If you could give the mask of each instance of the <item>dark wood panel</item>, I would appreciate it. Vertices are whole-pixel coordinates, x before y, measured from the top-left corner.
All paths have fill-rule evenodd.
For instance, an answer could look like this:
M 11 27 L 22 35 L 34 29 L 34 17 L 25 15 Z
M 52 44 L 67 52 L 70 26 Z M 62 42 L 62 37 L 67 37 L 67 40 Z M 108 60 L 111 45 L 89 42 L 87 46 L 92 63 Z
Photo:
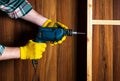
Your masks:
M 120 73 L 120 68 L 119 70 L 120 66 L 120 63 L 119 65 L 120 59 L 120 37 L 119 39 L 120 31 L 119 33 L 120 29 L 120 26 L 114 26 L 114 31 L 113 29 L 114 32 L 113 34 L 114 36 L 113 40 L 114 38 L 113 43 L 113 48 L 114 46 L 113 51 L 114 55 L 113 53 L 113 60 L 114 58 L 113 63 L 113 76 L 114 80 L 112 81 L 119 81 L 120 79 L 120 75 L 119 77 Z
M 120 12 L 119 8 L 120 10 L 120 6 L 119 3 L 120 5 L 120 0 L 113 0 L 113 19 L 116 20 L 120 20 L 120 13 L 119 10 Z
M 14 61 L 13 60 L 11 61 L 7 61 L 3 62 L 5 61 L 0 62 L 0 80 L 3 81 L 10 81 L 8 80 L 14 81 L 14 75 L 13 77 L 14 73 Z
M 113 56 L 113 60 L 114 58 L 113 63 L 114 61 L 113 66 L 113 76 L 114 80 L 112 81 L 119 81 L 120 79 L 120 75 L 119 77 L 120 73 L 120 69 L 119 71 L 120 66 L 119 61 L 120 63 L 120 36 L 119 38 L 120 32 L 120 26 L 114 26 L 114 30 L 113 28 L 114 33 L 113 34 L 114 36 L 113 40 L 114 38 L 113 43 L 113 48 L 114 46 L 113 51 L 114 49 L 113 54 L 114 52 Z M 120 0 L 113 0 L 114 7 L 113 5 L 114 10 L 113 14 L 113 18 L 119 20 L 120 18 L 120 14 L 119 10 L 120 6 L 119 3 L 120 5 Z

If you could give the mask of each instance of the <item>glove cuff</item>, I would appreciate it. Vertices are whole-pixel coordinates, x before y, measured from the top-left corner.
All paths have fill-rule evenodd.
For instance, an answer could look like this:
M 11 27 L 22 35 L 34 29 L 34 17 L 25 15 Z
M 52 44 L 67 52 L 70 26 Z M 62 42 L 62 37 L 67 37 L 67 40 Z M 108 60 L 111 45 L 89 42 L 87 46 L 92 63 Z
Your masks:
M 26 55 L 27 57 L 26 52 L 26 47 L 20 47 L 20 59 L 25 60 L 27 58 Z
M 66 29 L 68 29 L 68 26 L 65 25 L 59 22 L 55 22 L 63 28 Z
M 46 22 L 45 20 L 45 23 L 41 26 L 44 27 L 48 26 L 48 24 L 50 24 L 52 22 L 49 18 Z

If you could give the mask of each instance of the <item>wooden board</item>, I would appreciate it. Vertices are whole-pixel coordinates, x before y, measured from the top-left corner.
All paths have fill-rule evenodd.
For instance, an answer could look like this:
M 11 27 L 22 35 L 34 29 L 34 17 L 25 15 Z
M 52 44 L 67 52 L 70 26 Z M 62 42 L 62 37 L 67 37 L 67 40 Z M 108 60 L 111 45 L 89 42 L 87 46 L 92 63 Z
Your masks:
M 92 74 L 93 78 L 92 81 L 113 81 L 113 27 L 111 26 L 96 26 L 96 24 L 93 28 L 93 58 L 92 65 L 93 63 Z
M 120 20 L 92 20 L 92 24 L 95 25 L 120 25 Z
M 113 7 L 112 0 L 93 0 L 93 19 L 94 19 L 92 23 L 92 24 L 96 24 L 93 28 L 93 45 L 92 49 L 93 47 L 92 60 L 93 60 L 92 63 L 92 81 L 113 81 L 113 31 L 112 26 L 107 26 L 109 24 L 110 25 L 114 24 L 115 23 L 108 22 L 108 24 L 106 20 L 108 20 L 109 22 L 109 20 L 113 18 Z M 100 19 L 103 22 L 99 23 Z M 100 26 L 103 25 L 105 26 Z M 115 22 L 114 20 L 113 22 Z
M 91 15 L 93 15 L 93 19 L 98 20 L 111 20 L 112 19 L 113 11 L 113 0 L 93 0 L 92 4 L 93 2 L 93 12 L 92 10 L 93 14 Z
M 76 46 L 76 42 L 75 44 L 76 37 L 72 36 L 74 37 L 67 37 L 67 39 L 62 45 L 58 47 L 58 65 L 57 63 L 58 69 L 57 68 L 58 74 L 58 81 L 74 81 L 75 79 L 75 63 L 76 65 L 75 60 L 76 53 L 75 49 L 77 49 Z M 77 17 L 76 14 L 73 13 L 76 13 L 76 2 L 72 0 L 66 0 L 60 1 L 62 0 L 57 0 L 57 21 L 61 22 L 65 24 L 70 28 L 68 29 L 72 29 L 75 30 L 76 28 L 76 20 L 77 22 L 76 17 Z M 67 75 L 68 73 L 69 75 L 69 76 Z
M 93 31 L 92 26 L 92 0 L 88 0 L 87 5 L 87 81 L 92 81 L 92 29 Z
M 120 68 L 119 70 L 120 66 L 120 63 L 119 65 L 120 59 L 120 36 L 119 38 L 120 32 L 120 26 L 116 25 L 118 26 L 114 26 L 113 30 L 114 34 L 113 32 L 114 37 L 113 40 L 114 38 L 113 43 L 113 48 L 114 46 L 113 50 L 113 54 L 114 52 L 113 57 L 113 75 L 114 81 L 119 81 L 120 79 L 120 75 L 119 77 L 120 73 Z M 120 5 L 120 0 L 114 0 L 113 3 L 114 6 L 112 7 L 114 8 L 113 13 L 113 19 L 118 20 L 120 20 L 120 14 L 119 10 L 120 6 L 119 3 Z
M 119 22 L 120 17 L 119 12 L 119 5 L 120 1 L 118 0 L 113 0 L 115 1 L 109 0 L 94 0 L 93 3 L 93 17 L 92 24 L 94 25 L 93 28 L 93 44 L 92 63 L 92 81 L 118 81 L 120 80 L 119 75 L 120 70 L 119 69 L 120 65 L 119 64 L 119 48 L 119 34 L 120 26 L 112 26 L 115 25 L 120 25 Z M 90 55 L 89 57 L 91 57 Z
M 113 77 L 114 81 L 116 81 L 120 80 L 120 75 L 119 77 L 120 73 L 120 68 L 119 70 L 120 66 L 120 63 L 119 65 L 120 58 L 119 60 L 120 56 L 120 37 L 119 39 L 120 31 L 119 33 L 120 29 L 120 26 L 114 26 L 113 31 L 114 32 L 113 35 L 114 35 L 113 40 L 114 38 L 113 43 Z

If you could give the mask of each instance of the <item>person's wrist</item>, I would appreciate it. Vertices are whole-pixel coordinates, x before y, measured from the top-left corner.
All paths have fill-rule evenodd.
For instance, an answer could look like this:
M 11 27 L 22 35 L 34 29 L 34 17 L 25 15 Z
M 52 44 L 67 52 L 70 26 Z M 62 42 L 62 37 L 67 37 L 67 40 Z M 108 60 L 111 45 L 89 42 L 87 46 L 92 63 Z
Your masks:
M 42 26 L 50 19 L 47 18 L 43 18 L 45 19 L 41 20 L 41 26 Z
M 53 23 L 52 20 L 48 19 L 42 24 L 42 27 L 47 27 L 51 26 L 51 23 Z

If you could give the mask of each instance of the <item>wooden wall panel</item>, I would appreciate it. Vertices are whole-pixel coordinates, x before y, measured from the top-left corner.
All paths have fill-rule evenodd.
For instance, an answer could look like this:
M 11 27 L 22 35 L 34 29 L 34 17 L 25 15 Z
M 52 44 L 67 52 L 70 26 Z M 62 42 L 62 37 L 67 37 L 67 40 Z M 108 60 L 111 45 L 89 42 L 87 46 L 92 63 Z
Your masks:
M 93 74 L 93 80 L 91 81 L 113 81 L 113 27 L 109 26 L 94 26 L 93 29 L 93 72 L 92 70 Z
M 109 25 L 110 26 L 104 25 L 94 25 L 93 28 L 93 45 L 92 68 L 92 81 L 119 81 L 120 79 L 120 69 L 119 71 L 120 66 L 119 61 L 120 63 L 120 50 L 119 52 L 120 46 L 120 40 L 119 36 L 120 26 L 112 26 L 110 22 Z M 120 5 L 119 7 L 120 1 L 118 0 L 93 0 L 93 20 L 108 20 L 108 21 L 111 20 L 115 22 L 114 20 L 115 20 L 119 21 L 120 17 L 120 13 L 119 11 Z M 105 24 L 106 21 L 104 21 Z M 97 21 L 96 23 L 98 24 Z M 103 24 L 102 22 L 101 24 Z
M 47 49 L 46 54 L 44 54 L 43 60 L 42 58 L 39 62 L 38 68 L 39 66 L 38 73 L 37 71 L 38 76 L 37 76 L 36 80 L 41 79 L 43 81 L 49 81 L 47 80 L 53 81 L 57 81 L 57 51 L 58 53 L 57 48 L 57 46 L 53 46 L 52 48 L 52 46 L 48 46 Z M 49 0 L 51 1 L 45 0 L 36 0 L 34 5 L 35 5 L 35 8 L 38 12 L 51 19 L 54 21 L 56 21 L 56 4 L 57 6 L 56 0 Z
M 113 0 L 93 0 L 93 19 L 99 19 L 97 20 L 105 19 L 109 20 L 112 19 L 113 11 L 112 7 L 113 9 Z
M 75 73 L 75 67 L 74 63 L 75 65 L 75 61 L 74 57 L 75 59 L 76 49 L 77 49 L 75 43 L 75 37 L 67 37 L 67 39 L 64 43 L 63 45 L 58 48 L 59 53 L 58 54 L 58 81 L 74 81 L 75 79 L 75 75 L 74 77 Z M 71 0 L 62 0 L 64 1 L 57 0 L 57 21 L 63 22 L 65 24 L 71 29 L 75 30 L 76 28 L 76 14 L 73 13 L 76 13 L 76 8 L 75 1 Z M 61 73 L 63 72 L 68 73 L 69 75 L 69 76 L 65 74 Z M 71 59 L 73 60 L 70 60 Z
M 114 52 L 113 57 L 113 76 L 114 80 L 112 81 L 119 81 L 120 79 L 120 68 L 119 70 L 120 66 L 120 63 L 119 65 L 120 59 L 120 37 L 119 39 L 120 31 L 119 33 L 120 29 L 120 26 L 114 26 L 114 30 L 113 28 L 114 34 L 113 32 L 114 37 L 113 40 L 114 38 L 113 43 L 113 48 L 114 46 L 113 50 L 113 54 Z
M 43 55 L 43 58 L 40 60 L 39 61 L 37 72 L 36 81 L 75 81 L 75 68 L 76 64 L 75 62 L 76 46 L 75 37 L 67 37 L 66 41 L 60 45 L 53 46 L 53 47 L 48 44 L 47 50 L 46 51 Z M 1 32 L 0 36 L 1 38 L 0 43 L 5 45 L 8 46 L 20 46 L 26 44 L 26 42 L 30 39 L 34 38 L 36 33 L 37 29 L 36 25 L 26 21 L 24 21 L 20 19 L 14 20 L 16 19 L 10 19 L 5 13 L 1 13 L 0 16 L 0 32 Z M 28 0 L 32 5 L 35 10 L 37 11 L 41 14 L 53 20 L 54 21 L 59 21 L 69 26 L 69 28 L 75 29 L 76 13 L 76 5 L 75 5 L 77 1 L 75 0 L 49 0 Z M 34 72 L 33 69 L 32 65 L 30 60 L 25 61 L 17 60 L 8 60 L 6 61 L 0 61 L 0 81 L 32 81 L 32 76 Z
M 113 32 L 114 37 L 113 40 L 114 38 L 113 43 L 114 50 L 113 48 L 114 51 L 112 52 L 114 53 L 113 58 L 114 58 L 113 63 L 114 61 L 113 66 L 113 73 L 114 81 L 120 81 L 120 68 L 119 70 L 120 66 L 120 63 L 119 65 L 120 59 L 120 36 L 119 38 L 120 32 L 120 26 L 114 26 L 114 30 L 113 28 L 114 34 Z M 113 3 L 114 6 L 113 7 L 114 11 L 113 9 L 113 19 L 120 20 L 120 14 L 119 10 L 120 6 L 119 3 L 120 5 L 120 0 L 114 0 Z
M 92 70 L 93 70 L 92 77 L 92 81 L 113 81 L 113 27 L 111 26 L 103 25 L 105 26 L 101 25 L 96 25 L 94 26 L 93 27 L 93 59 L 92 63 L 93 61 Z M 113 5 L 112 0 L 93 0 L 93 19 L 102 20 L 109 20 L 113 19 Z

